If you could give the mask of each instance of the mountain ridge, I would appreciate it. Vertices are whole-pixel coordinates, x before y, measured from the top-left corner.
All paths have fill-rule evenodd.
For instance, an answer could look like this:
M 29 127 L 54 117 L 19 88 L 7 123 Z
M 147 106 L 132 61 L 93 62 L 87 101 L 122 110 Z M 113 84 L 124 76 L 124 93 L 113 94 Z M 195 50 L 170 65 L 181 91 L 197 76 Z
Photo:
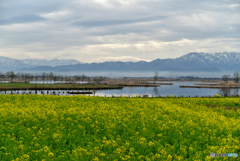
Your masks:
M 44 59 L 26 59 L 20 60 L 7 57 L 1 56 L 0 57 L 0 70 L 15 70 L 21 68 L 31 68 L 41 66 L 48 66 L 52 67 L 66 65 L 71 65 L 80 64 L 82 63 L 74 59 L 65 59 L 61 60 L 57 59 L 48 60 Z
M 13 59 L 18 63 L 22 63 L 23 67 L 19 68 L 15 68 L 14 70 L 29 71 L 214 71 L 235 71 L 240 70 L 240 53 L 234 52 L 209 53 L 204 53 L 192 52 L 177 58 L 160 59 L 156 59 L 150 62 L 143 61 L 135 62 L 123 62 L 119 61 L 115 62 L 112 61 L 99 63 L 81 63 L 73 59 L 70 62 L 74 64 L 69 64 L 65 60 L 65 64 L 57 66 L 48 66 L 43 61 L 42 66 L 33 66 L 31 63 L 27 62 L 30 59 L 25 59 L 25 61 L 21 62 L 22 61 Z M 1 62 L 0 68 L 1 70 L 2 65 L 0 56 L 0 64 Z M 57 64 L 56 62 L 52 64 Z M 28 65 L 31 67 L 26 67 Z M 70 60 L 72 59 L 67 59 Z

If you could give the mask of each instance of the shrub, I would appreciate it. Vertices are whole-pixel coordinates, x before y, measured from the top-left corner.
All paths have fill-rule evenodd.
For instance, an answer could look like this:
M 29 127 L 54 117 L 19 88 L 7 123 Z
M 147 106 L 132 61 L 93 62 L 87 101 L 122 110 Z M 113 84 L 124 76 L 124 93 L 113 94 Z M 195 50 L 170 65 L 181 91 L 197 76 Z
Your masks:
M 222 95 L 216 95 L 213 97 L 218 98 L 222 97 L 220 96 Z

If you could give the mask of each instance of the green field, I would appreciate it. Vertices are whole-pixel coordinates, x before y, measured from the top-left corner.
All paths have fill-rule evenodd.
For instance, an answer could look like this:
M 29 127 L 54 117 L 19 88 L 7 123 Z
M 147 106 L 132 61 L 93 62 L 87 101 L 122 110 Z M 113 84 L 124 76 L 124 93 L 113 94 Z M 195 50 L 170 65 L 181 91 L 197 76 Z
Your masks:
M 6 161 L 19 160 L 101 160 L 173 160 L 211 160 L 210 155 L 211 152 L 220 153 L 236 153 L 240 154 L 240 109 L 240 98 L 107 98 L 80 96 L 14 95 L 0 95 L 0 160 Z M 225 106 L 235 108 L 235 110 L 224 110 Z M 215 158 L 215 160 L 222 160 L 225 158 Z M 207 105 L 214 105 L 213 107 L 205 106 Z M 240 158 L 232 158 L 233 161 Z

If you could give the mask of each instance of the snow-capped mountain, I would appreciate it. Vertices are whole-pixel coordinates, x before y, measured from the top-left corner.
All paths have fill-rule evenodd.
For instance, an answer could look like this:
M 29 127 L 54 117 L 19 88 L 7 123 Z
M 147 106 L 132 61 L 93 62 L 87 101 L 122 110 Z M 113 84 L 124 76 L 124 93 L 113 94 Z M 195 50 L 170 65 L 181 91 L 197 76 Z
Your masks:
M 24 63 L 20 60 L 10 58 L 6 57 L 0 56 L 0 70 L 11 70 L 21 68 L 19 67 L 25 68 L 29 67 L 28 65 Z
M 35 66 L 33 67 L 40 66 L 50 66 L 52 67 L 66 65 L 72 65 L 79 64 L 80 62 L 76 60 L 72 59 L 59 60 L 57 59 L 50 60 L 46 60 L 30 59 L 26 59 L 22 60 L 22 62 L 28 65 Z
M 216 53 L 212 54 L 204 53 L 190 53 L 181 57 L 176 59 L 178 61 L 186 62 L 203 63 L 207 65 L 208 64 L 218 64 L 218 65 L 227 63 L 235 64 L 239 64 L 240 62 L 240 53 L 231 53 L 224 52 L 220 53 Z
M 171 69 L 171 68 L 175 70 L 193 70 L 191 71 L 198 70 L 210 70 L 231 71 L 240 70 L 240 53 L 231 52 L 231 53 L 226 52 L 210 54 L 208 53 L 198 53 L 194 52 L 196 53 L 191 53 L 187 54 L 175 59 L 157 59 L 151 62 L 155 65 L 160 64 L 161 64 L 161 67 L 159 65 L 159 68 L 166 68 Z
M 67 59 L 61 60 L 55 59 L 51 60 L 47 60 L 41 59 L 43 60 L 33 59 L 29 59 L 19 60 L 6 57 L 0 56 L 0 70 L 15 70 L 21 68 L 31 68 L 41 66 L 47 66 L 52 67 L 66 65 L 73 65 L 81 63 L 81 62 L 78 61 L 73 59 Z
M 32 59 L 20 60 L 12 59 L 4 57 L 0 57 L 0 70 L 15 70 L 21 68 L 21 70 L 44 71 L 90 71 L 240 71 L 240 53 L 231 52 L 213 53 L 215 54 L 203 53 L 199 53 L 193 52 L 195 53 L 190 53 L 174 59 L 157 59 L 150 62 L 143 61 L 135 62 L 114 62 L 92 63 L 81 63 L 75 60 L 70 59 L 66 60 L 49 60 L 51 61 L 43 60 L 38 60 Z

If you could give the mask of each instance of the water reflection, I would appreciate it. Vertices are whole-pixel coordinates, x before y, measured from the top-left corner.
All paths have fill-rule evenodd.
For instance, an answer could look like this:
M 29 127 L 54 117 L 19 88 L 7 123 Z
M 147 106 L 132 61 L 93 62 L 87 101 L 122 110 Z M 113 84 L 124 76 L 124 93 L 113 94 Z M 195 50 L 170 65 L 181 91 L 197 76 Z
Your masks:
M 234 91 L 233 92 L 234 96 L 238 96 L 239 94 L 239 89 L 237 88 L 232 90 Z
M 218 90 L 219 89 L 201 88 L 179 88 L 180 85 L 194 85 L 194 83 L 202 83 L 200 82 L 186 82 L 173 81 L 169 82 L 156 82 L 159 83 L 173 83 L 173 85 L 162 85 L 158 87 L 125 87 L 121 90 L 117 90 L 105 91 L 107 90 L 101 91 L 96 91 L 96 94 L 94 95 L 105 96 L 110 96 L 114 95 L 121 96 L 119 95 L 127 96 L 131 95 L 132 96 L 139 95 L 144 96 L 142 95 L 147 95 L 156 97 L 161 96 L 165 97 L 171 95 L 175 96 L 192 97 L 196 97 L 207 96 L 213 96 L 217 94 Z
M 231 90 L 228 88 L 221 88 L 223 89 L 219 89 L 218 94 L 222 96 L 222 97 L 226 97 L 231 95 Z
M 38 82 L 34 81 L 30 81 L 27 83 L 34 84 L 60 84 L 71 83 L 67 81 L 36 81 Z M 70 82 L 72 83 L 81 84 L 85 84 L 89 82 L 85 81 L 72 81 L 74 82 Z M 8 83 L 11 81 L 0 81 L 2 83 Z
M 139 96 L 147 95 L 155 97 L 161 96 L 165 97 L 171 95 L 178 97 L 200 97 L 205 96 L 209 97 L 210 96 L 212 97 L 218 94 L 224 97 L 233 95 L 235 96 L 239 95 L 239 89 L 228 89 L 224 88 L 222 89 L 200 88 L 179 88 L 180 85 L 194 85 L 194 83 L 202 83 L 200 82 L 179 82 L 175 81 L 174 80 L 173 85 L 162 85 L 158 87 L 124 87 L 121 91 L 120 89 L 98 90 L 83 90 L 83 92 L 92 92 L 94 93 L 89 95 L 92 96 L 103 96 L 112 97 L 112 95 L 117 96 L 132 96 L 141 95 Z M 32 89 L 31 94 L 43 94 L 64 95 L 68 95 L 67 92 L 68 90 L 56 90 L 48 91 L 44 90 L 38 91 L 33 90 Z M 29 91 L 25 91 L 17 90 L 19 91 L 14 90 L 16 91 L 0 91 L 0 94 L 30 94 Z M 70 90 L 71 91 L 76 91 L 74 90 Z M 171 82 L 167 82 L 165 83 L 169 83 Z
M 158 91 L 158 87 L 154 87 L 153 89 L 153 93 L 154 91 L 155 97 L 161 96 L 160 95 Z
M 222 96 L 222 97 L 235 96 L 239 96 L 239 89 L 237 88 L 233 89 L 227 88 L 221 88 L 223 89 L 219 89 L 218 94 Z

